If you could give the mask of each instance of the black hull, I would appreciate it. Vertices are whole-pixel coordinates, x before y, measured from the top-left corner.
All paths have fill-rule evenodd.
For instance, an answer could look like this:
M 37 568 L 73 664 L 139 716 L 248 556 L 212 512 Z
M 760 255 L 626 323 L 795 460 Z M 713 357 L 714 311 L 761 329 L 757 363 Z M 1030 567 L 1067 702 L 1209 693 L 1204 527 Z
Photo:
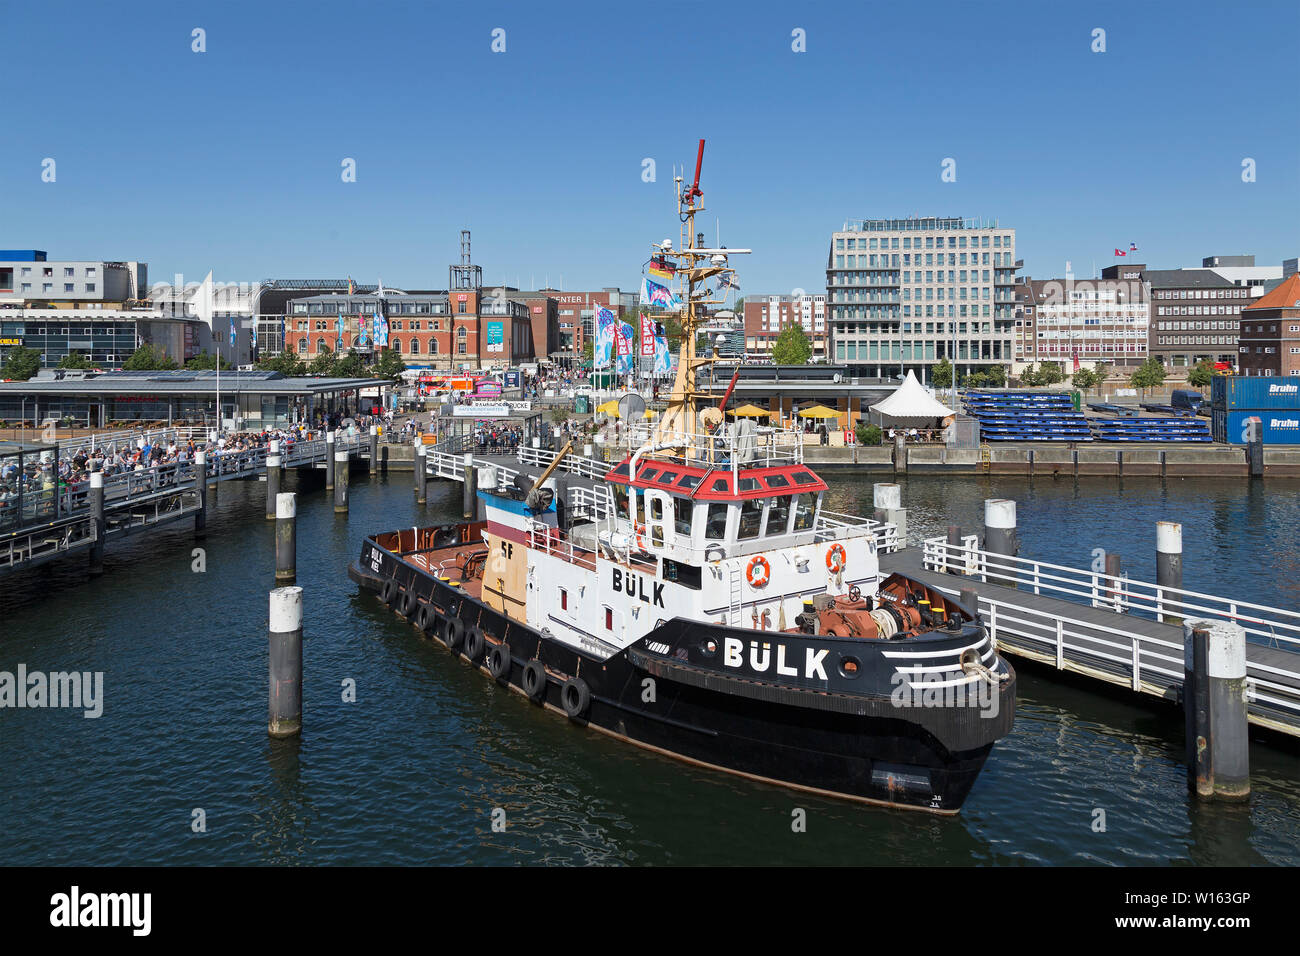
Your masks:
M 406 592 L 414 594 L 406 616 L 414 623 L 421 603 L 432 605 L 430 633 L 447 645 L 443 620 L 453 618 L 483 634 L 483 651 L 471 663 L 492 678 L 486 657 L 498 643 L 509 647 L 510 665 L 495 681 L 527 697 L 525 665 L 540 660 L 547 674 L 544 691 L 531 695 L 534 702 L 593 729 L 674 758 L 771 784 L 837 798 L 943 814 L 956 813 L 966 799 L 995 741 L 1009 731 L 1014 716 L 1015 674 L 998 689 L 999 714 L 990 720 L 969 709 L 899 709 L 884 695 L 833 693 L 733 676 L 692 664 L 678 648 L 687 639 L 692 647 L 729 634 L 753 638 L 751 631 L 671 620 L 636 645 L 601 661 L 497 612 L 467 594 L 432 577 L 368 540 L 363 549 L 363 562 L 349 567 L 349 575 L 364 588 L 379 592 L 390 579 L 402 587 L 391 603 L 399 613 Z M 578 677 L 590 691 L 589 703 L 575 716 L 572 695 L 566 712 L 565 681 Z M 453 652 L 466 658 L 463 646 Z

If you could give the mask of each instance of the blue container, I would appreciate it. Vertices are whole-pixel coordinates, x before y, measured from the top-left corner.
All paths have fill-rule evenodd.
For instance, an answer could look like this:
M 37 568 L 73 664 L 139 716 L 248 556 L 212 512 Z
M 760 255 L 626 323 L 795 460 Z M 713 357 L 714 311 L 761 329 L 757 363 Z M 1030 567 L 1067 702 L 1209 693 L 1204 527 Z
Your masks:
M 1212 381 L 1212 407 L 1217 410 L 1256 410 L 1261 409 L 1284 410 L 1300 410 L 1300 377 L 1261 377 L 1215 376 Z
M 1248 436 L 1248 419 L 1255 418 L 1259 419 L 1258 432 L 1265 445 L 1300 445 L 1300 409 L 1278 411 L 1269 409 L 1247 410 L 1231 410 L 1215 409 L 1212 413 L 1212 433 L 1215 441 L 1233 444 L 1246 444 Z

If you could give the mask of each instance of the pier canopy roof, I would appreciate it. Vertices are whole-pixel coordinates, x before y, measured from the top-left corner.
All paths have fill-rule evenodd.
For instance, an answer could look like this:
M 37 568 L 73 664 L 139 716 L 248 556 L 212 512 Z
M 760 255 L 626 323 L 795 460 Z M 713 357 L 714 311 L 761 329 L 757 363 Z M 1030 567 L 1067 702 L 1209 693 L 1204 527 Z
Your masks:
M 303 396 L 373 388 L 393 384 L 389 378 L 346 379 L 342 378 L 286 377 L 275 371 L 222 371 L 219 384 L 216 372 L 211 370 L 139 371 L 119 371 L 96 373 L 60 374 L 60 370 L 43 370 L 38 376 L 29 380 L 0 383 L 0 394 L 47 395 L 71 395 L 93 397 L 138 394 L 178 395 L 215 394 L 219 386 L 223 394 L 250 393 Z
M 871 410 L 885 417 L 897 420 L 927 421 L 955 416 L 956 412 L 934 399 L 917 380 L 913 372 L 909 370 L 903 384 L 888 397 L 879 403 L 870 406 Z

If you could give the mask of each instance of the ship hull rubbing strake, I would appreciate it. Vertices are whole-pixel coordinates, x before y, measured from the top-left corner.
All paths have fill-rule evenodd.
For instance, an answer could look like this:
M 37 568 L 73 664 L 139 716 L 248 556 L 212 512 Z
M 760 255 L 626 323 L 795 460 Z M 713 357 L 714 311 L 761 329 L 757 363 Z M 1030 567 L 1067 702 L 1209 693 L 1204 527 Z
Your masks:
M 1015 674 L 982 695 L 974 688 L 963 706 L 928 706 L 923 682 L 918 697 L 900 706 L 894 674 L 971 650 L 988 662 L 993 649 L 978 624 L 925 640 L 877 642 L 750 630 L 678 619 L 666 620 L 642 640 L 605 658 L 572 647 L 488 605 L 454 562 L 465 557 L 483 528 L 469 525 L 462 543 L 424 553 L 422 566 L 404 556 L 412 530 L 370 537 L 349 573 L 362 587 L 388 597 L 390 606 L 465 659 L 500 684 L 581 725 L 676 759 L 760 781 L 837 798 L 943 814 L 960 810 L 996 740 L 1009 731 L 1014 717 Z M 544 688 L 528 681 L 529 664 L 544 673 Z M 576 701 L 571 681 L 582 680 L 585 692 Z M 469 633 L 482 635 L 478 647 L 466 647 Z M 502 667 L 501 647 L 508 651 L 510 665 Z

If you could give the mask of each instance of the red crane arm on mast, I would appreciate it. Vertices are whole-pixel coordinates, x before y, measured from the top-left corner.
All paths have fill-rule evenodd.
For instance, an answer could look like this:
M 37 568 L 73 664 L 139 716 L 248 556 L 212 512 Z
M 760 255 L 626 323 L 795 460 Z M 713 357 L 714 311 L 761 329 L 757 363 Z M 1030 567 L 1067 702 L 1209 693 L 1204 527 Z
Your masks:
M 697 155 L 697 160 L 693 185 L 687 192 L 685 197 L 688 205 L 692 203 L 694 198 L 702 196 L 702 192 L 699 187 L 705 140 L 700 138 Z

